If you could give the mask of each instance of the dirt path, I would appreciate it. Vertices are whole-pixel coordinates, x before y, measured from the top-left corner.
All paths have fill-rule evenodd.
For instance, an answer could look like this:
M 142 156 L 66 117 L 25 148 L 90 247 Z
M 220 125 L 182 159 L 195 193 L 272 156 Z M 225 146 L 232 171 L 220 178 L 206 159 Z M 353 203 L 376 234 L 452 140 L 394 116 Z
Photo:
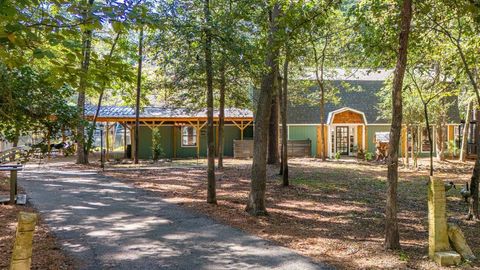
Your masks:
M 65 170 L 58 163 L 47 166 L 30 166 L 19 175 L 20 183 L 27 192 L 32 203 L 43 215 L 45 221 L 55 234 L 66 251 L 81 262 L 79 269 L 261 269 L 330 269 L 325 265 L 320 265 L 286 248 L 280 247 L 256 237 L 248 235 L 238 230 L 218 223 L 203 215 L 194 213 L 161 199 L 153 193 L 135 188 L 131 185 L 111 177 L 101 176 L 94 171 L 77 170 L 72 168 Z

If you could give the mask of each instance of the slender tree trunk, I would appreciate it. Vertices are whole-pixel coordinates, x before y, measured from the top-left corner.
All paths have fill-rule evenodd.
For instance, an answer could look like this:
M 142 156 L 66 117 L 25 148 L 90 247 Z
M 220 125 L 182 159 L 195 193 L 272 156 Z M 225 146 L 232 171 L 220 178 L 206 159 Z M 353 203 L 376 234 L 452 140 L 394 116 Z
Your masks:
M 143 56 L 143 48 L 144 28 L 142 24 L 139 35 L 138 60 L 137 80 L 136 97 L 135 117 L 134 144 L 134 164 L 138 164 L 139 162 L 139 120 L 140 110 L 141 88 L 141 84 Z
M 416 136 L 415 138 L 416 142 L 416 146 L 415 153 L 414 158 L 415 156 L 414 164 L 415 162 L 415 168 L 418 168 L 418 159 L 420 152 L 421 147 L 420 134 L 419 127 L 417 127 Z
M 281 76 L 279 70 L 279 76 L 277 76 L 278 80 L 277 85 L 279 86 L 278 89 L 278 93 L 279 99 L 278 97 L 279 107 L 279 122 L 280 120 L 279 126 L 281 123 L 281 130 L 278 131 L 280 132 L 279 137 L 280 150 L 279 152 L 280 158 L 279 175 L 283 175 L 283 158 L 284 160 L 283 153 L 284 146 L 283 135 L 283 129 L 284 131 L 285 127 L 283 124 L 283 113 L 282 115 L 283 109 L 283 80 Z M 279 64 L 280 66 L 280 61 Z
M 400 249 L 399 234 L 397 216 L 397 196 L 398 174 L 398 157 L 399 147 L 402 125 L 402 96 L 403 80 L 406 68 L 407 62 L 408 41 L 412 14 L 412 0 L 404 0 L 402 6 L 401 15 L 401 28 L 399 36 L 399 48 L 393 82 L 392 101 L 392 120 L 388 153 L 387 192 L 385 231 L 385 242 L 384 244 L 386 249 Z
M 86 151 L 85 155 L 87 156 L 87 160 L 91 148 L 93 143 L 93 135 L 96 128 L 97 119 L 100 111 L 106 86 L 106 82 L 104 81 L 101 88 L 100 93 L 98 100 L 97 106 L 94 117 L 92 121 L 92 124 L 88 132 L 88 137 L 87 142 Z M 106 62 L 104 67 L 106 71 L 107 70 L 109 66 L 117 43 L 121 33 L 117 33 L 110 50 L 107 61 Z
M 480 218 L 478 209 L 479 205 L 479 189 L 480 167 L 480 126 L 479 128 L 480 120 L 480 111 L 475 109 L 476 117 L 475 135 L 476 151 L 477 156 L 470 183 L 471 200 L 468 215 L 468 219 L 478 220 Z
M 279 140 L 279 92 L 280 86 L 278 82 L 279 71 L 278 68 L 278 63 L 276 63 L 277 70 L 275 71 L 274 88 L 272 95 L 271 109 L 269 123 L 268 148 L 268 153 L 267 164 L 279 164 L 279 150 L 278 152 Z
M 87 85 L 88 75 L 90 60 L 91 48 L 92 30 L 85 30 L 82 35 L 82 54 L 81 73 L 78 91 L 77 107 L 79 120 L 77 126 L 77 164 L 88 164 L 88 156 L 86 155 L 85 138 L 85 124 L 84 120 L 85 112 L 85 98 Z M 85 11 L 83 15 L 83 24 L 86 25 L 90 23 L 91 18 L 90 14 L 92 5 L 93 7 L 94 0 L 84 0 L 83 3 L 85 6 Z
M 316 80 L 321 92 L 320 107 L 320 123 L 321 127 L 320 138 L 322 149 L 321 153 L 316 153 L 321 156 L 323 162 L 326 160 L 326 152 L 325 133 L 324 129 L 325 129 L 325 96 L 324 73 L 324 66 L 326 54 L 326 50 L 329 42 L 328 37 L 325 38 L 324 45 L 320 57 L 318 54 L 314 40 L 311 36 L 310 39 L 314 54 L 315 66 L 315 70 Z
M 415 133 L 416 127 L 417 126 L 412 125 L 411 128 L 411 157 L 413 165 L 413 167 L 416 167 L 415 156 L 415 152 L 416 146 L 415 141 L 416 131 Z
M 207 199 L 207 203 L 217 204 L 216 194 L 215 171 L 215 151 L 214 134 L 213 111 L 213 75 L 212 52 L 212 43 L 211 24 L 210 5 L 209 0 L 204 0 L 204 6 L 205 26 L 204 30 L 205 34 L 205 61 L 207 88 L 207 147 L 208 145 L 207 153 L 208 165 L 207 172 L 208 178 Z
M 429 160 L 430 164 L 429 173 L 430 176 L 433 176 L 433 141 L 431 131 L 432 131 L 430 126 L 428 114 L 428 103 L 423 103 L 424 111 L 424 115 L 426 122 L 426 126 L 429 144 L 430 145 L 429 156 Z
M 408 169 L 410 166 L 410 160 L 408 150 L 408 137 L 409 131 L 411 128 L 411 126 L 409 125 L 407 125 L 406 130 L 406 145 L 405 149 L 402 150 L 405 151 L 405 155 L 406 165 Z
M 478 184 L 480 176 L 480 149 L 478 146 L 478 137 L 476 137 L 477 149 L 477 157 L 472 174 L 471 181 L 472 206 L 470 215 L 475 219 L 479 219 L 478 206 L 479 202 L 478 193 Z M 455 39 L 450 35 L 451 34 L 447 35 L 456 47 L 470 82 L 474 90 L 475 95 L 477 99 L 477 104 L 480 105 L 480 90 L 474 74 L 466 58 L 462 47 L 459 39 Z M 479 129 L 477 123 L 476 129 Z M 476 194 L 475 196 L 472 194 Z
M 267 55 L 265 60 L 265 64 L 268 70 L 262 77 L 261 87 L 256 112 L 256 119 L 254 137 L 254 148 L 252 168 L 252 177 L 250 191 L 246 209 L 252 215 L 258 216 L 267 214 L 265 203 L 266 179 L 266 162 L 269 122 L 270 116 L 273 87 L 275 79 L 276 67 L 279 52 L 275 45 L 275 36 L 278 30 L 277 21 L 280 11 L 280 6 L 276 3 L 273 8 L 269 13 L 270 21 L 270 27 L 267 48 Z
M 221 169 L 223 168 L 223 162 L 224 140 L 224 129 L 225 101 L 226 79 L 225 68 L 225 64 L 221 62 L 220 71 L 220 91 L 219 108 L 219 112 L 218 141 L 218 168 Z
M 467 109 L 467 114 L 466 114 L 464 127 L 462 132 L 462 136 L 460 154 L 460 158 L 459 156 L 460 161 L 464 162 L 466 159 L 467 154 L 468 134 L 469 127 L 471 119 L 470 118 L 473 105 L 473 102 L 469 102 Z
M 281 93 L 281 108 L 282 130 L 282 159 L 281 157 L 282 162 L 281 166 L 282 178 L 282 182 L 283 186 L 289 186 L 288 157 L 288 128 L 287 124 L 288 94 L 288 81 L 289 59 L 289 47 L 288 49 L 289 44 L 287 42 L 285 50 L 285 59 L 283 69 L 283 85 Z

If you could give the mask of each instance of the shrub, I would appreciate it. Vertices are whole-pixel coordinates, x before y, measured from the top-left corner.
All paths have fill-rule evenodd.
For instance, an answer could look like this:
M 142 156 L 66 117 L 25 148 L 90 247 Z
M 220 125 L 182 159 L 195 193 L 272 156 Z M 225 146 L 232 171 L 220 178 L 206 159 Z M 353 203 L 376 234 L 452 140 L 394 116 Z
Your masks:
M 373 160 L 374 154 L 371 152 L 366 152 L 365 155 L 365 160 L 369 161 Z
M 161 143 L 161 133 L 159 128 L 157 127 L 153 129 L 152 130 L 152 157 L 154 161 L 159 161 L 157 160 L 165 155 Z

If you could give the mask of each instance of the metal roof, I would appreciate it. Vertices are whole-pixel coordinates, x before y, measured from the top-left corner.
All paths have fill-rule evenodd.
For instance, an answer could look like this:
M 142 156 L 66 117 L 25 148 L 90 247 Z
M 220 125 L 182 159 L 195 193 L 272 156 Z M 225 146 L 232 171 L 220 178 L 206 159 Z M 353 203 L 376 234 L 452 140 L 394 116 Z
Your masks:
M 202 118 L 207 117 L 206 113 L 207 109 L 195 110 L 191 110 L 184 108 L 160 107 L 143 107 L 140 112 L 140 118 Z M 98 117 L 103 118 L 131 118 L 135 117 L 135 112 L 134 108 L 126 106 L 101 106 Z M 231 108 L 225 108 L 225 118 L 253 118 L 253 112 L 247 109 Z M 85 107 L 85 116 L 93 117 L 98 107 L 90 104 Z M 218 110 L 214 110 L 214 117 L 218 117 Z

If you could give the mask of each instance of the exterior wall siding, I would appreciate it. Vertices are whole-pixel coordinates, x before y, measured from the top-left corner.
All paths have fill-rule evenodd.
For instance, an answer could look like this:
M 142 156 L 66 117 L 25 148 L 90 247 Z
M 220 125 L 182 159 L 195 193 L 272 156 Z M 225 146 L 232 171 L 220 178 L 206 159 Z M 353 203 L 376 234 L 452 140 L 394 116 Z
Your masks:
M 288 126 L 289 130 L 289 140 L 305 140 L 309 139 L 311 142 L 311 154 L 313 157 L 317 156 L 317 126 L 315 125 L 290 125 Z
M 165 158 L 173 158 L 174 150 L 176 153 L 176 158 L 196 158 L 197 152 L 197 147 L 181 147 L 181 127 L 165 126 L 160 127 L 161 139 L 161 143 Z M 152 130 L 146 126 L 140 126 L 139 135 L 140 144 L 139 147 L 139 159 L 152 159 Z M 224 156 L 233 156 L 233 140 L 240 139 L 240 130 L 235 126 L 225 126 L 224 130 L 225 132 Z M 206 126 L 201 130 L 200 137 L 200 156 L 204 158 L 207 154 L 207 145 Z M 253 135 L 253 127 L 247 127 L 244 131 L 244 139 L 251 139 Z M 173 139 L 174 133 L 173 129 L 176 129 L 175 134 L 175 146 L 173 145 L 174 141 Z M 215 131 L 214 136 L 215 143 L 217 135 Z
M 367 152 L 370 152 L 375 153 L 376 150 L 375 145 L 375 139 L 374 141 L 375 133 L 378 132 L 389 132 L 390 130 L 390 125 L 367 125 L 366 129 L 367 129 L 366 136 L 367 134 L 367 141 L 366 139 L 367 147 L 366 145 Z

